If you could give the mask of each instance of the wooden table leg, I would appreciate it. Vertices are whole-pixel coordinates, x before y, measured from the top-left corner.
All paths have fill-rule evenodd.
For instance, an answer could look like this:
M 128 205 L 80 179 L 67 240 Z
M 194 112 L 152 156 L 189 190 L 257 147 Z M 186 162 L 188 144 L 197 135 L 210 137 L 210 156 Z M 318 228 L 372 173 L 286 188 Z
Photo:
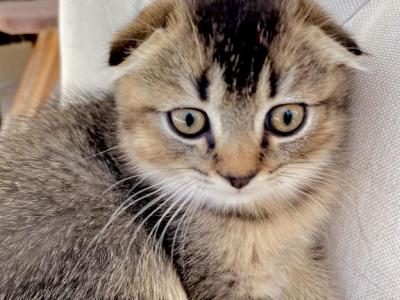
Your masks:
M 53 91 L 59 79 L 60 66 L 59 59 L 59 43 L 57 30 L 53 29 L 40 32 L 38 36 L 18 90 L 11 112 L 12 116 L 22 115 L 27 116 L 34 116 L 37 111 L 47 100 Z

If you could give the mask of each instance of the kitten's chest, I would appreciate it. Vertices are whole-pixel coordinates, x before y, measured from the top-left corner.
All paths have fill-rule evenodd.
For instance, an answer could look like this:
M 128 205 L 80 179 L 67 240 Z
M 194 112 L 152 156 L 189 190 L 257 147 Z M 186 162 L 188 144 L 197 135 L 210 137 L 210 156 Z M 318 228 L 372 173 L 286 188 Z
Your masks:
M 268 240 L 266 230 L 263 226 L 247 226 L 246 224 L 232 223 L 216 229 L 203 232 L 199 230 L 196 240 L 191 240 L 185 251 L 185 257 L 183 261 L 183 278 L 193 299 L 233 299 L 264 300 L 281 298 L 282 292 L 287 281 L 280 257 L 272 250 L 272 246 Z
M 257 241 L 249 241 L 247 238 L 237 242 L 236 248 L 234 244 L 230 250 L 226 249 L 220 258 L 222 268 L 220 273 L 216 274 L 216 278 L 230 277 L 232 281 L 230 290 L 226 299 L 236 299 L 255 299 L 259 300 L 280 299 L 283 291 L 285 280 L 284 272 L 280 269 L 278 260 Z

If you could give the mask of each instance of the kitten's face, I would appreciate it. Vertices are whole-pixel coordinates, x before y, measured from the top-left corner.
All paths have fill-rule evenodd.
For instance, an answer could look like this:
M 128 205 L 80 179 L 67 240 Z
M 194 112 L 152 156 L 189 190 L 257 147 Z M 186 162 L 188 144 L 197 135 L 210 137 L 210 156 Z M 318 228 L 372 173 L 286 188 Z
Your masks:
M 353 54 L 325 34 L 322 30 L 300 18 L 288 21 L 288 9 L 255 1 L 236 1 L 236 6 L 225 7 L 225 1 L 203 1 L 201 5 L 187 14 L 177 14 L 166 28 L 156 30 L 132 55 L 125 64 L 129 71 L 119 82 L 118 104 L 121 117 L 120 136 L 126 154 L 138 172 L 143 173 L 156 187 L 169 192 L 174 199 L 209 208 L 214 211 L 260 215 L 287 208 L 302 200 L 311 189 L 317 189 L 321 181 L 330 181 L 329 172 L 335 165 L 336 153 L 341 144 L 344 128 L 343 98 L 345 94 L 347 69 L 344 65 L 350 64 Z

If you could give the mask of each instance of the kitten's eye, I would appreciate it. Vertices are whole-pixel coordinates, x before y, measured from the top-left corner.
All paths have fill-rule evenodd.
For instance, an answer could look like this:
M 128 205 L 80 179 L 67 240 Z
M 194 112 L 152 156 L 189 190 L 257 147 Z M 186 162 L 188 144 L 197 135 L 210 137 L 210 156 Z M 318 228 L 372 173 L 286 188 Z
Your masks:
M 169 122 L 175 131 L 182 136 L 188 138 L 195 138 L 199 136 L 207 131 L 209 126 L 207 117 L 205 113 L 199 110 L 193 109 L 179 109 L 168 113 Z
M 267 115 L 266 122 L 266 129 L 271 132 L 277 135 L 282 136 L 288 136 L 293 134 L 301 128 L 306 118 L 306 106 L 303 104 L 288 104 L 275 107 L 276 108 L 271 109 Z

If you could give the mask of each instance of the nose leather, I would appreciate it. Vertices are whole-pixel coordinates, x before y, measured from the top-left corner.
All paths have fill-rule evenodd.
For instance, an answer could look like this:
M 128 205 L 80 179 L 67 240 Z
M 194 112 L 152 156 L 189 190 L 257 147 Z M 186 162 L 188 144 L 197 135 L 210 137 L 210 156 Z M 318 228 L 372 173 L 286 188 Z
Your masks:
M 251 181 L 256 175 L 255 171 L 254 173 L 251 174 L 247 176 L 242 177 L 226 176 L 222 176 L 228 181 L 229 181 L 232 186 L 237 189 L 241 189 L 249 184 Z

